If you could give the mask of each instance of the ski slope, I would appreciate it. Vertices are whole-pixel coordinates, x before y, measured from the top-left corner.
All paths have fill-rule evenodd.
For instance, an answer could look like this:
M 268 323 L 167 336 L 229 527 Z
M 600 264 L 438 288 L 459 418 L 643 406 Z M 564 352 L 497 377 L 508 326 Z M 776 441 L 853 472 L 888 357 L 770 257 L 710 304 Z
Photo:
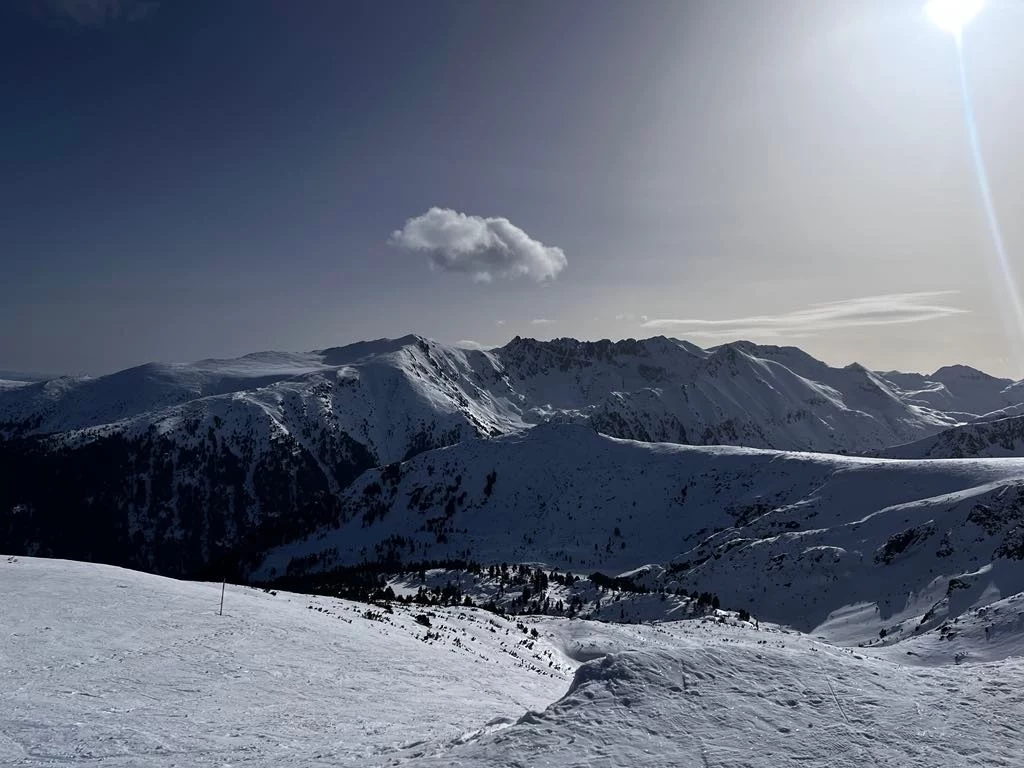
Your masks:
M 65 561 L 0 558 L 4 598 L 0 651 L 0 766 L 59 766 L 90 763 L 106 766 L 746 766 L 932 766 L 1019 765 L 1024 734 L 1024 634 L 1008 617 L 1024 605 L 1006 601 L 997 654 L 983 664 L 985 637 L 965 631 L 959 640 L 967 652 L 959 664 L 939 653 L 925 655 L 923 643 L 950 642 L 921 637 L 908 655 L 901 644 L 854 651 L 761 623 L 759 630 L 721 614 L 720 619 L 628 626 L 542 617 L 510 621 L 473 609 L 432 609 L 430 629 L 416 622 L 416 610 L 396 606 L 393 613 L 346 601 L 228 587 L 223 617 L 217 615 L 221 585 L 183 582 L 109 567 Z
M 0 691 L 0 765 L 43 766 L 96 763 L 106 766 L 296 765 L 364 766 L 385 764 L 392 755 L 414 753 L 419 742 L 445 744 L 498 719 L 517 718 L 525 709 L 542 708 L 562 694 L 571 678 L 571 666 L 551 649 L 539 659 L 517 644 L 523 636 L 511 623 L 472 608 L 439 618 L 432 629 L 445 639 L 423 642 L 428 629 L 414 621 L 419 611 L 396 611 L 388 623 L 365 618 L 367 605 L 228 586 L 223 617 L 217 615 L 221 585 L 177 581 L 106 566 L 63 561 L 4 557 L 0 561 L 5 606 L 0 618 Z

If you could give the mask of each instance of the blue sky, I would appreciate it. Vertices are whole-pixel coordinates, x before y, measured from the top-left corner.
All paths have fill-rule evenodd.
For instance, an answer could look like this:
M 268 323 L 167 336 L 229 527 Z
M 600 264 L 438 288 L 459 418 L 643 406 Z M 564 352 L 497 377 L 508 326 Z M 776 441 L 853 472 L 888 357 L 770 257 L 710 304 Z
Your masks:
M 446 341 L 504 342 L 513 335 L 637 338 L 665 332 L 708 345 L 739 335 L 771 343 L 794 343 L 832 362 L 928 370 L 956 360 L 1021 377 L 1020 332 L 1005 317 L 1005 276 L 995 269 L 965 138 L 953 42 L 925 22 L 919 2 L 800 0 L 785 2 L 364 2 L 16 0 L 0 9 L 0 96 L 5 106 L 0 158 L 1 369 L 101 373 L 154 359 L 185 360 L 271 349 L 302 350 L 415 331 Z M 966 37 L 979 121 L 1010 254 L 1024 252 L 1016 126 L 1021 123 L 1024 75 L 1017 44 L 1024 19 L 1011 8 L 992 7 Z M 454 242 L 448 225 L 395 238 L 433 208 L 469 216 L 471 239 Z M 555 248 L 566 262 L 551 275 L 518 268 Z

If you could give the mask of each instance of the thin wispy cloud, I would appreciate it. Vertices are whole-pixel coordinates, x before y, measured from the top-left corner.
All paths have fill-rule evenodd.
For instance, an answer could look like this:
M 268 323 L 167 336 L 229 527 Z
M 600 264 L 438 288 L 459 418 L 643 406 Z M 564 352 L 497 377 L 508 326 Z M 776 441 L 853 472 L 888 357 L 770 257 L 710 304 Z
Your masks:
M 530 320 L 530 324 L 535 326 L 551 324 L 553 321 L 547 318 L 535 318 Z
M 147 16 L 159 8 L 160 0 L 30 0 L 24 6 L 32 16 L 44 22 L 72 24 L 84 27 L 100 27 L 113 22 L 135 22 Z
M 642 324 L 644 328 L 670 330 L 681 335 L 717 338 L 735 338 L 743 336 L 782 336 L 793 337 L 814 335 L 820 332 L 847 328 L 882 326 L 925 322 L 969 313 L 969 310 L 951 305 L 949 299 L 959 291 L 932 291 L 881 295 L 841 301 L 813 304 L 804 309 L 773 315 L 761 315 L 728 319 L 678 318 L 652 318 Z
M 567 259 L 561 248 L 547 246 L 504 218 L 468 215 L 449 209 L 434 207 L 422 215 L 409 219 L 402 228 L 393 232 L 388 240 L 390 244 L 410 251 L 427 253 L 433 268 L 441 271 L 466 274 L 481 282 L 503 279 L 526 277 L 542 283 L 556 278 L 567 267 Z

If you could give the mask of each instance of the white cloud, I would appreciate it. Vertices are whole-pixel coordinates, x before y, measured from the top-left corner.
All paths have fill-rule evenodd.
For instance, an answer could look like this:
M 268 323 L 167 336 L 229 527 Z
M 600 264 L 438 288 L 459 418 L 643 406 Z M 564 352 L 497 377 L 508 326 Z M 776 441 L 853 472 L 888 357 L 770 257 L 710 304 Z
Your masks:
M 884 295 L 841 301 L 813 304 L 804 309 L 773 315 L 764 315 L 718 320 L 691 318 L 663 318 L 645 319 L 642 327 L 654 329 L 669 329 L 682 335 L 715 338 L 807 336 L 823 331 L 855 327 L 881 326 L 929 321 L 968 313 L 968 310 L 948 305 L 940 298 L 955 295 L 958 291 L 936 291 Z
M 620 313 L 615 315 L 614 319 L 617 321 L 633 321 L 637 319 L 636 315 L 632 313 Z
M 391 244 L 408 250 L 427 253 L 434 268 L 444 271 L 468 274 L 478 281 L 487 282 L 495 279 L 525 277 L 541 282 L 555 279 L 567 266 L 566 256 L 560 248 L 546 246 L 504 218 L 472 216 L 449 209 L 434 207 L 422 215 L 409 219 L 402 228 L 392 233 L 389 240 Z
M 506 321 L 504 320 L 497 320 L 496 323 L 497 326 L 504 326 L 506 323 Z
M 530 325 L 547 325 L 552 323 L 553 321 L 549 319 L 545 318 L 535 318 L 530 321 Z
M 139 20 L 156 10 L 160 4 L 159 0 L 34 0 L 30 7 L 33 15 L 45 21 L 64 21 L 87 27 L 99 27 L 111 22 L 130 22 Z

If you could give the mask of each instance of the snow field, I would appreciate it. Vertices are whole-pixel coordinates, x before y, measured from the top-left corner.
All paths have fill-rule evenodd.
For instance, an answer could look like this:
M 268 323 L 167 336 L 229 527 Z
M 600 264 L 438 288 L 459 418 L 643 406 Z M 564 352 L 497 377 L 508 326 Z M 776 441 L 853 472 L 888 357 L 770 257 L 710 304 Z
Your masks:
M 912 642 L 867 650 L 839 648 L 799 633 L 763 624 L 759 630 L 712 619 L 640 625 L 616 625 L 548 617 L 505 619 L 474 609 L 381 608 L 338 600 L 228 586 L 223 617 L 216 615 L 221 585 L 181 582 L 101 565 L 7 557 L 0 560 L 6 602 L 0 618 L 0 687 L 0 766 L 59 766 L 91 762 L 107 766 L 402 766 L 816 766 L 1018 766 L 1024 756 L 1024 643 L 1015 616 L 1021 601 L 1009 599 L 963 619 L 958 643 L 969 652 L 959 664 L 927 648 L 948 642 L 938 629 Z M 1001 618 L 997 660 L 983 663 L 981 622 L 991 622 L 994 608 Z

